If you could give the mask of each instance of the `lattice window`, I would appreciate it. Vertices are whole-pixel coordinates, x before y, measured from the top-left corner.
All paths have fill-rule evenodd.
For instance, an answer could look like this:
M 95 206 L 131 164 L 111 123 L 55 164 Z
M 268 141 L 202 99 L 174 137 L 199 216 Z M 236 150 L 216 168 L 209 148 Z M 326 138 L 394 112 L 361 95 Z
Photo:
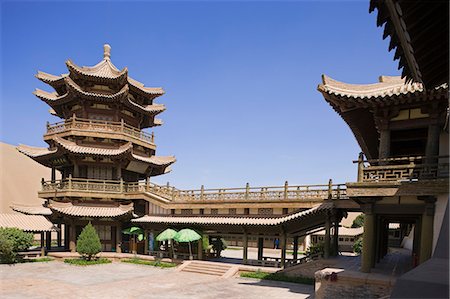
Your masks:
M 236 215 L 237 214 L 236 209 L 237 208 L 230 208 L 229 211 L 229 215 Z
M 191 209 L 181 209 L 181 214 L 184 215 L 191 215 L 193 214 L 193 210 Z
M 273 215 L 273 209 L 271 208 L 259 208 L 258 210 L 258 214 L 263 215 Z
M 218 215 L 218 209 L 211 209 L 211 215 Z

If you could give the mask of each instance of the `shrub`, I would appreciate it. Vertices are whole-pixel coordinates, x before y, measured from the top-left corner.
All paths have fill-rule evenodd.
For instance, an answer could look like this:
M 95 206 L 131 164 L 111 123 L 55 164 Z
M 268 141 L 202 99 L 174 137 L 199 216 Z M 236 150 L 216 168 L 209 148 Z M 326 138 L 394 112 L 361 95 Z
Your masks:
M 314 284 L 315 280 L 316 279 L 302 276 L 286 276 L 285 274 L 279 273 L 267 273 L 261 272 L 258 268 L 258 271 L 254 272 L 246 272 L 240 273 L 240 276 L 243 277 L 253 278 L 267 280 L 280 281 L 296 283 L 312 285 Z
M 323 255 L 324 251 L 324 244 L 322 243 L 316 243 L 318 244 L 313 244 L 308 248 L 306 253 L 309 255 L 316 254 L 318 253 L 319 254 Z
M 173 263 L 163 262 L 158 259 L 154 261 L 140 259 L 136 258 L 131 258 L 133 259 L 124 259 L 120 261 L 122 262 L 136 264 L 146 265 L 158 267 L 163 268 L 169 268 L 177 266 L 177 264 Z
M 7 264 L 14 263 L 16 259 L 16 254 L 13 250 L 13 244 L 11 240 L 7 239 L 5 235 L 0 234 L 0 263 L 5 264 Z
M 216 256 L 220 257 L 221 253 L 221 251 L 225 250 L 227 247 L 227 245 L 224 239 L 223 238 L 215 237 L 213 239 L 212 237 L 211 243 L 213 251 L 216 253 Z
M 91 261 L 92 258 L 101 251 L 101 244 L 100 239 L 94 227 L 89 223 L 83 229 L 78 237 L 77 242 L 77 251 L 82 257 L 88 261 Z
M 83 266 L 99 264 L 106 264 L 111 263 L 111 260 L 104 258 L 100 258 L 98 259 L 93 260 L 79 259 L 65 259 L 64 262 L 65 263 L 74 265 Z
M 362 237 L 358 239 L 353 245 L 353 251 L 356 253 L 361 253 L 363 244 L 363 239 Z
M 17 228 L 0 228 L 0 263 L 15 263 L 20 259 L 17 254 L 20 251 L 26 250 L 32 245 L 33 241 L 33 234 L 27 233 Z
M 357 216 L 354 220 L 351 227 L 354 228 L 360 227 L 364 226 L 364 214 L 361 214 Z

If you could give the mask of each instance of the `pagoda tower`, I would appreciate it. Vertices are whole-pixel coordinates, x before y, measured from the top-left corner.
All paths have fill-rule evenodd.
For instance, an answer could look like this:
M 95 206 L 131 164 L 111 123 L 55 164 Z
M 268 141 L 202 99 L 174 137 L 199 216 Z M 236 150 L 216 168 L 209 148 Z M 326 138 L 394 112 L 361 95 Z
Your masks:
M 104 58 L 93 67 L 81 67 L 69 60 L 65 62 L 69 73 L 58 76 L 40 72 L 35 77 L 54 88 L 54 93 L 37 89 L 34 94 L 51 107 L 50 113 L 64 120 L 51 126 L 48 122 L 44 140 L 50 147 L 42 148 L 19 145 L 18 150 L 43 165 L 52 169 L 51 181 L 42 181 L 42 189 L 39 193 L 39 197 L 45 199 L 45 205 L 51 212 L 48 216 L 51 221 L 59 225 L 64 224 L 65 248 L 76 251 L 76 238 L 86 224 L 90 221 L 98 231 L 104 251 L 121 251 L 123 225 L 134 217 L 156 212 L 152 208 L 154 199 L 149 197 L 150 177 L 167 173 L 176 159 L 172 156 L 155 156 L 154 134 L 144 133 L 143 129 L 161 125 L 162 121 L 155 117 L 166 109 L 164 105 L 154 103 L 155 99 L 165 93 L 162 88 L 147 87 L 128 76 L 127 68 L 120 70 L 113 65 L 110 58 L 111 47 L 104 44 Z M 157 213 L 164 214 L 169 212 L 159 207 Z M 60 172 L 61 179 L 56 179 L 56 171 Z

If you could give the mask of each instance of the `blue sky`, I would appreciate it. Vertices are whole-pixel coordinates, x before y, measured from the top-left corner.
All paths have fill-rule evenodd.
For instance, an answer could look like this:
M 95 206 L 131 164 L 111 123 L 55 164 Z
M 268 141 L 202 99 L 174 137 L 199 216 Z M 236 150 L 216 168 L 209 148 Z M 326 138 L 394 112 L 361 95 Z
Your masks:
M 380 75 L 398 75 L 397 65 L 388 49 L 388 40 L 382 40 L 382 28 L 376 28 L 376 14 L 368 14 L 369 1 L 213 2 L 149 2 L 1 2 L 1 141 L 15 145 L 21 143 L 37 146 L 46 146 L 42 139 L 46 121 L 55 122 L 59 120 L 48 113 L 48 106 L 31 94 L 35 88 L 50 90 L 33 76 L 39 70 L 54 74 L 67 73 L 64 62 L 69 58 L 79 65 L 93 65 L 102 59 L 102 44 L 110 43 L 112 61 L 119 68 L 127 67 L 131 76 L 149 86 L 163 86 L 167 93 L 156 102 L 166 104 L 167 110 L 159 116 L 166 124 L 155 129 L 158 155 L 176 155 L 178 160 L 170 174 L 155 178 L 155 182 L 169 182 L 180 188 L 198 188 L 202 183 L 207 187 L 239 187 L 248 182 L 252 185 L 282 185 L 286 179 L 291 184 L 325 184 L 330 177 L 336 182 L 355 181 L 357 167 L 352 163 L 360 150 L 349 128 L 324 100 L 317 88 L 323 73 L 342 81 L 353 83 L 374 83 Z

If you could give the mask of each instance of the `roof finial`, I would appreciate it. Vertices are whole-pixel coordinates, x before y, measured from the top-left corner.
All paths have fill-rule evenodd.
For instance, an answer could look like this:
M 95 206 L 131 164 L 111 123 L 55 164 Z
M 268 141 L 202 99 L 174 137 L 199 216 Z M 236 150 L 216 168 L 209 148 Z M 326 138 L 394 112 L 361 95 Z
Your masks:
M 111 55 L 110 53 L 111 51 L 111 46 L 108 44 L 104 44 L 104 59 L 105 59 L 109 60 Z

